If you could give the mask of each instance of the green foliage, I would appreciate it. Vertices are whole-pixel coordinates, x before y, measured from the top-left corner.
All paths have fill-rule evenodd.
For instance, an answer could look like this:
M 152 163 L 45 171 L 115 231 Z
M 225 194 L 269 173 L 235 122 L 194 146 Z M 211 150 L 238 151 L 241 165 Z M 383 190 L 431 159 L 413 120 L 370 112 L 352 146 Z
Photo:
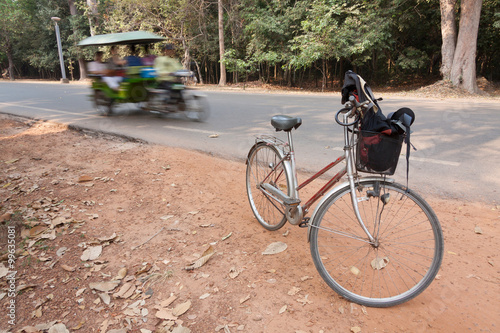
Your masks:
M 249 0 L 251 1 L 242 2 L 241 13 L 242 18 L 246 23 L 244 31 L 247 38 L 245 52 L 245 58 L 254 65 L 261 63 L 267 63 L 270 67 L 280 62 L 286 62 L 290 56 L 291 51 L 288 42 L 293 36 L 293 27 L 299 24 L 299 18 L 294 15 L 295 6 L 289 1 L 271 0 L 267 2 Z
M 0 17 L 2 18 L 0 21 L 0 59 L 7 60 L 8 64 L 4 67 L 13 67 L 13 61 L 15 60 L 17 48 L 14 46 L 22 39 L 23 31 L 23 27 L 22 23 L 24 18 L 24 13 L 21 5 L 18 1 L 12 0 L 2 0 L 0 3 Z
M 428 57 L 424 52 L 413 47 L 408 47 L 403 51 L 397 61 L 397 65 L 401 67 L 404 70 L 418 70 L 422 69 L 426 67 L 428 61 Z
M 500 75 L 500 48 L 499 38 L 500 34 L 500 0 L 484 0 L 481 14 L 481 18 L 477 44 L 478 73 L 490 80 L 494 78 L 499 79 Z
M 252 63 L 244 60 L 236 56 L 236 52 L 234 49 L 230 49 L 225 52 L 222 62 L 225 64 L 226 68 L 229 72 L 233 72 L 244 73 L 246 74 L 254 70 L 253 66 L 252 68 Z
M 299 80 L 316 78 L 318 74 L 325 80 L 340 80 L 344 71 L 351 68 L 370 79 L 381 83 L 395 77 L 402 78 L 438 74 L 441 44 L 439 0 L 223 0 L 224 12 L 225 56 L 223 62 L 235 80 L 259 78 L 264 81 L 274 79 L 285 84 L 296 84 Z M 78 10 L 77 15 L 70 15 L 68 0 L 0 0 L 0 66 L 6 68 L 8 49 L 13 58 L 17 68 L 24 69 L 25 76 L 37 71 L 39 76 L 58 77 L 59 67 L 54 24 L 49 17 L 59 16 L 64 56 L 67 62 L 77 63 L 78 58 L 91 59 L 93 48 L 81 49 L 76 44 L 84 38 L 94 34 L 140 30 L 151 31 L 167 37 L 168 41 L 177 45 L 178 55 L 188 67 L 195 62 L 205 82 L 217 83 L 219 73 L 218 14 L 216 1 L 198 0 L 73 0 Z M 500 79 L 500 42 L 498 38 L 500 27 L 500 0 L 484 0 L 478 39 L 478 73 L 490 79 Z

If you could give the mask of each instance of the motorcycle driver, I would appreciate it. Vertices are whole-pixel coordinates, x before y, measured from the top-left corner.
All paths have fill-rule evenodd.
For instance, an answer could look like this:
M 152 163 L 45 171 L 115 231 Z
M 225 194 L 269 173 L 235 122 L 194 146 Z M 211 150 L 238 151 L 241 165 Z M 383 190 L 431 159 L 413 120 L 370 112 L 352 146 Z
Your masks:
M 163 55 L 156 58 L 154 62 L 154 67 L 157 73 L 161 88 L 170 90 L 171 86 L 176 81 L 176 77 L 172 75 L 175 72 L 182 69 L 182 66 L 179 61 L 175 57 L 175 49 L 172 44 L 168 44 L 163 47 Z

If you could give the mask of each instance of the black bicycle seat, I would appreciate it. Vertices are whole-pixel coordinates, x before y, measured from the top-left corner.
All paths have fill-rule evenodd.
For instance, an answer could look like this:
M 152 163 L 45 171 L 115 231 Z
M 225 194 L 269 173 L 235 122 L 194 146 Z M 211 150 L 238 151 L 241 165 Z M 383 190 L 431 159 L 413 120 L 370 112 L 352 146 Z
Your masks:
M 277 131 L 282 131 L 280 130 L 286 131 L 284 132 L 291 131 L 293 128 L 297 129 L 302 123 L 302 119 L 299 117 L 292 117 L 284 115 L 276 115 L 271 118 L 271 124 L 276 130 Z

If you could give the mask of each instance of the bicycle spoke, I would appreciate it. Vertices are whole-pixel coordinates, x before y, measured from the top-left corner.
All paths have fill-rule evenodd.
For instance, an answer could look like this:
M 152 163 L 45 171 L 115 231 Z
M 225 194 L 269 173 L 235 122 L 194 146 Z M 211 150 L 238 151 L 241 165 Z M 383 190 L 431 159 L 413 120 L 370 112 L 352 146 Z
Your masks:
M 342 236 L 338 238 L 346 237 L 357 240 L 363 242 L 367 243 L 371 243 L 369 240 L 358 236 L 354 234 L 348 234 L 350 233 L 340 231 L 325 227 L 311 226 L 314 228 L 321 229 L 325 231 L 330 232 L 334 234 L 336 234 L 340 236 Z

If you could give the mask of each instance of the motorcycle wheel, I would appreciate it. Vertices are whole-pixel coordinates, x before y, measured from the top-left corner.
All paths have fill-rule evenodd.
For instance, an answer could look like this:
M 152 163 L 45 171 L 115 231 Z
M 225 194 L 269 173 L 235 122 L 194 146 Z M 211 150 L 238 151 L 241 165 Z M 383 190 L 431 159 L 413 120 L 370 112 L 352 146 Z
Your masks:
M 111 98 L 107 97 L 103 91 L 99 90 L 94 90 L 94 106 L 97 111 L 100 115 L 107 116 L 111 115 L 112 111 L 112 105 L 113 101 Z
M 186 110 L 184 112 L 185 116 L 189 119 L 194 121 L 203 122 L 208 118 L 209 114 L 209 106 L 207 101 L 204 96 L 198 96 L 190 94 L 189 96 L 184 96 L 184 101 L 186 106 Z

